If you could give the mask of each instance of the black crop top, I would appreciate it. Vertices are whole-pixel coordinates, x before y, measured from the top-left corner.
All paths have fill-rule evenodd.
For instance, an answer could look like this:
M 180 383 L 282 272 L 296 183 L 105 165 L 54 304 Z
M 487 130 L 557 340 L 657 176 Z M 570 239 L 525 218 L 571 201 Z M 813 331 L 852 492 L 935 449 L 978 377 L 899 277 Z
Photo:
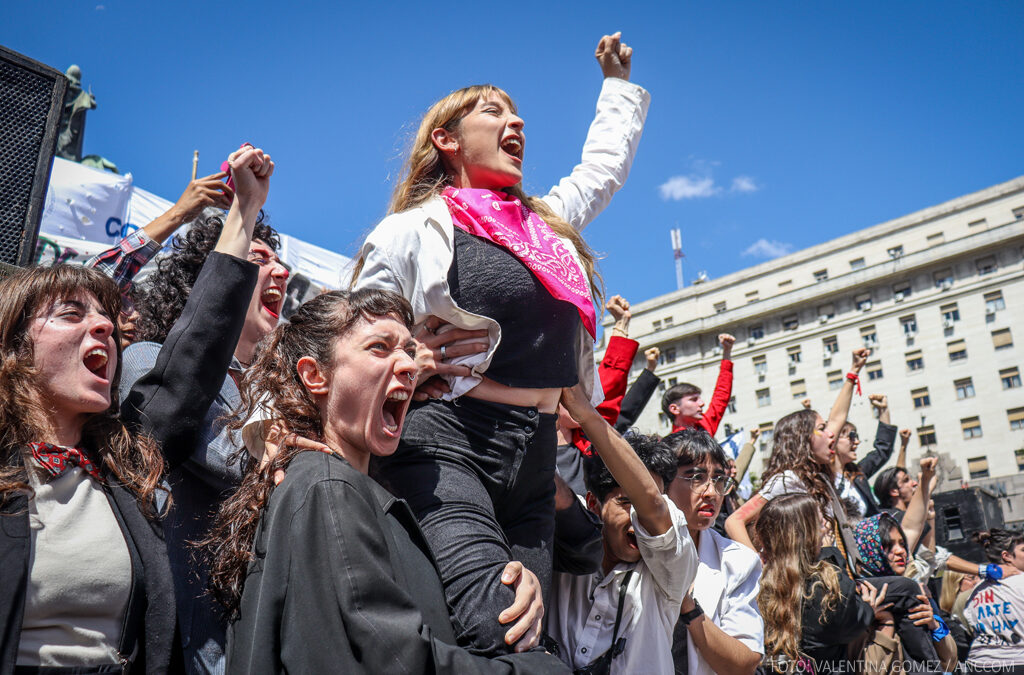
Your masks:
M 495 320 L 501 326 L 501 341 L 486 372 L 488 377 L 506 386 L 525 388 L 553 388 L 574 386 L 578 381 L 578 334 L 581 322 L 578 310 L 573 304 L 554 298 L 535 275 L 513 254 L 501 246 L 468 233 L 455 227 L 454 254 L 447 278 L 452 298 L 460 308 Z

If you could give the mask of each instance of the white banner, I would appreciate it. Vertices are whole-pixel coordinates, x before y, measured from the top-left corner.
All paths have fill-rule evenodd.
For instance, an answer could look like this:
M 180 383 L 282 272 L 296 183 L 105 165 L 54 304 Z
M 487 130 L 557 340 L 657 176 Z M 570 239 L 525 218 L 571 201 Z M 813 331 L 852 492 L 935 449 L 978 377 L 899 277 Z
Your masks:
M 121 176 L 59 158 L 54 158 L 36 250 L 35 263 L 52 264 L 58 262 L 84 262 L 90 257 L 111 247 L 127 234 L 146 225 L 171 207 L 172 202 L 135 186 L 131 174 Z M 317 288 L 335 289 L 346 286 L 352 263 L 351 259 L 281 232 L 281 259 L 296 274 L 304 276 Z

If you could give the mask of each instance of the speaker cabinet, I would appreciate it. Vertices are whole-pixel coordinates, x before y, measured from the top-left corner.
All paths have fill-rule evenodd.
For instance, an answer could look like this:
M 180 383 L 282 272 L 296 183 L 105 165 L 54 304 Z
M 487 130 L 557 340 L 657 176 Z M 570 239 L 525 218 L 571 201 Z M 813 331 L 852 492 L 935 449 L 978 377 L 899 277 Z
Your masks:
M 6 48 L 0 46 L 0 264 L 24 266 L 32 261 L 50 174 L 67 80 L 63 73 Z
M 1004 518 L 999 498 L 982 488 L 972 487 L 933 494 L 935 509 L 936 543 L 945 547 L 958 556 L 975 562 L 987 562 L 982 547 L 973 540 L 973 533 L 1004 527 Z

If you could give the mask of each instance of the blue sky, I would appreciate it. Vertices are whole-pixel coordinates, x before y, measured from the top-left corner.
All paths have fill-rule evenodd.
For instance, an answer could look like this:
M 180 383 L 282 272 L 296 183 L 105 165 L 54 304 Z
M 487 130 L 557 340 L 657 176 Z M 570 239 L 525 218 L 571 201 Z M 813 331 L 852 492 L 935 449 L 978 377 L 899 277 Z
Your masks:
M 775 2 L 663 3 L 555 2 L 477 3 L 159 3 L 118 0 L 6 0 L 0 43 L 60 69 L 77 62 L 100 105 L 88 118 L 84 152 L 102 154 L 133 174 L 138 185 L 174 200 L 190 177 L 192 150 L 201 150 L 200 172 L 214 172 L 225 155 L 246 140 L 268 149 L 278 163 L 267 208 L 277 228 L 349 256 L 383 212 L 407 141 L 425 108 L 450 90 L 473 83 L 492 82 L 512 93 L 527 124 L 526 188 L 542 194 L 576 163 L 601 82 L 593 50 L 600 35 L 618 30 L 635 49 L 632 79 L 653 93 L 648 123 L 629 182 L 585 233 L 590 244 L 605 256 L 600 265 L 609 291 L 639 301 L 676 288 L 669 229 L 682 228 L 687 284 L 704 269 L 712 278 L 1024 174 L 1021 134 L 1024 88 L 1020 39 L 1024 2 Z

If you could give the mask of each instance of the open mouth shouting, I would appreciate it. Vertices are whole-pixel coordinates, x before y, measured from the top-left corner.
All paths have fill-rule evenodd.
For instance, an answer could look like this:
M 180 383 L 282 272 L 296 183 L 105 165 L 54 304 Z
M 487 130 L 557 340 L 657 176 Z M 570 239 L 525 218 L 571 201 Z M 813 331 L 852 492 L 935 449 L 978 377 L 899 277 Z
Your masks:
M 276 286 L 270 286 L 264 290 L 260 297 L 261 307 L 275 319 L 279 318 L 284 299 L 283 288 Z
M 401 428 L 412 397 L 412 390 L 404 387 L 399 387 L 388 393 L 381 407 L 382 426 L 386 435 L 395 438 L 400 437 Z
M 715 517 L 715 505 L 710 503 L 705 503 L 700 505 L 697 512 L 697 516 L 711 518 Z
M 501 140 L 500 147 L 503 152 L 513 158 L 518 163 L 522 162 L 524 147 L 524 138 L 518 134 L 511 134 Z
M 83 363 L 87 369 L 95 376 L 105 381 L 107 380 L 107 366 L 109 359 L 107 348 L 103 347 L 95 347 L 88 351 L 83 358 Z

